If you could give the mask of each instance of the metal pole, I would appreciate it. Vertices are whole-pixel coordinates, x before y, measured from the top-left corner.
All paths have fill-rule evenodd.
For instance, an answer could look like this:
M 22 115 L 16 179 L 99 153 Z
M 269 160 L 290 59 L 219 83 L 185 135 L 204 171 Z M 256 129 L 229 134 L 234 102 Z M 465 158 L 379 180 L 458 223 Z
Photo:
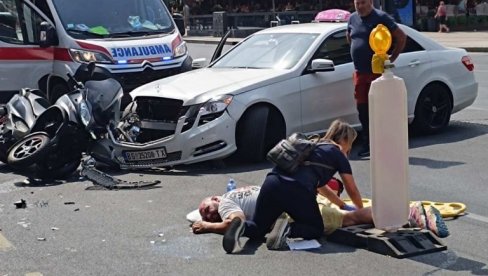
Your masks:
M 276 12 L 275 9 L 275 0 L 272 0 L 272 20 L 275 20 L 276 15 L 275 12 Z

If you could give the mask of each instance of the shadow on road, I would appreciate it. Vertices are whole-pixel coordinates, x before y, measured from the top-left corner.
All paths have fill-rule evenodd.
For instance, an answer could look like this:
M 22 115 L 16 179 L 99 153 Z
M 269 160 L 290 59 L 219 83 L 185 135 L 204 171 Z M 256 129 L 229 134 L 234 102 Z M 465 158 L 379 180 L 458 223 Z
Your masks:
M 456 272 L 468 272 L 473 275 L 488 275 L 488 269 L 486 268 L 487 264 L 469 259 L 462 257 L 457 256 L 455 252 L 448 250 L 447 252 L 443 252 L 439 254 L 433 254 L 427 257 L 424 255 L 422 256 L 412 257 L 412 260 L 423 263 L 433 266 L 437 268 L 423 275 L 427 275 L 442 274 L 440 271 L 444 270 Z
M 454 143 L 467 140 L 488 134 L 488 125 L 470 122 L 460 121 L 451 121 L 450 125 L 446 129 L 440 133 L 432 135 L 417 135 L 410 137 L 409 142 L 409 149 L 427 146 L 441 144 L 447 144 Z

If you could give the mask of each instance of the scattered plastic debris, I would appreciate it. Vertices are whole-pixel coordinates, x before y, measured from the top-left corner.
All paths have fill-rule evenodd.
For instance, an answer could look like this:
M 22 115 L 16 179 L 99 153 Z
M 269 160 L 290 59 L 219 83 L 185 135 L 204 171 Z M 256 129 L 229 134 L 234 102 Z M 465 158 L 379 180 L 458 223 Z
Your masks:
M 75 212 L 80 210 L 81 209 L 77 208 L 73 210 L 75 211 Z
M 51 227 L 51 230 L 56 231 L 60 229 L 56 227 Z
M 65 205 L 74 205 L 75 203 L 76 202 L 69 201 L 68 202 L 64 202 Z
M 150 241 L 151 244 L 155 244 L 155 241 Z
M 164 233 L 162 233 L 158 234 L 159 237 L 163 237 L 164 235 Z
M 27 206 L 26 201 L 23 199 L 21 199 L 21 200 L 14 203 L 14 205 L 15 205 L 17 209 L 26 208 Z
M 40 241 L 46 241 L 46 238 L 42 237 L 38 237 L 37 240 Z

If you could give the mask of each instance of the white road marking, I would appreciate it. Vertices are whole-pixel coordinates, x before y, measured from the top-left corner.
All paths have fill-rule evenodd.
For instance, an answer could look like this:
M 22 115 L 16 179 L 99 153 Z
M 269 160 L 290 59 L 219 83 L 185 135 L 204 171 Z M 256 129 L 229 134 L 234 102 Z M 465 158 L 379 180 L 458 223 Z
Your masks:
M 488 223 L 488 217 L 483 216 L 472 213 L 467 213 L 467 215 L 466 216 L 472 219 L 480 221 L 486 223 Z
M 0 233 L 0 251 L 5 251 L 9 250 L 13 248 L 12 244 Z

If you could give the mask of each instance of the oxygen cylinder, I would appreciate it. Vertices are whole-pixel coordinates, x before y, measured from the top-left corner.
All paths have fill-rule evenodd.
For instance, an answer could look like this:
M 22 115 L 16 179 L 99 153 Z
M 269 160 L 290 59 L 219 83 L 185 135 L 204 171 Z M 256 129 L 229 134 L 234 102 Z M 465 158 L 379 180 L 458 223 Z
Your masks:
M 392 66 L 386 60 L 382 76 L 372 82 L 369 93 L 370 148 L 372 195 L 372 212 L 374 224 L 377 229 L 390 230 L 395 230 L 401 227 L 408 221 L 409 209 L 408 154 L 408 129 L 407 106 L 407 93 L 404 81 L 392 73 L 390 69 Z M 391 38 L 391 36 L 383 35 L 382 37 Z M 370 36 L 370 44 L 373 48 Z M 385 31 L 383 28 L 378 31 Z

